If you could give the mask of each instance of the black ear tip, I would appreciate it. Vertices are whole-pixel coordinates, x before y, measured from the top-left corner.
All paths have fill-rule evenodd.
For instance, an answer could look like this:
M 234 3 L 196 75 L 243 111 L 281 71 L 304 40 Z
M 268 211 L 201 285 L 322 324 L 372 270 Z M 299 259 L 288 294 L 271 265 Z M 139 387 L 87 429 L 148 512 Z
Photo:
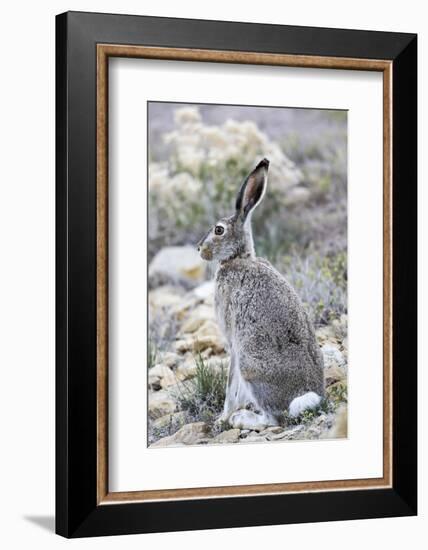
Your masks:
M 270 163 L 268 159 L 266 158 L 265 158 L 261 161 L 260 161 L 256 168 L 266 167 L 264 168 L 268 169 Z

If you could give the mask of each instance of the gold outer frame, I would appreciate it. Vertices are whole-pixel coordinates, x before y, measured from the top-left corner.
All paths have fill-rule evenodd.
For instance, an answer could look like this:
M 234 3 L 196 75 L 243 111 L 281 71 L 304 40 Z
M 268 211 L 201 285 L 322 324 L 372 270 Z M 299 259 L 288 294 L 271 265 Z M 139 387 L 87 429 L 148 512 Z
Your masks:
M 392 130 L 392 62 L 383 60 L 260 53 L 250 52 L 137 46 L 114 44 L 97 44 L 97 253 L 97 457 L 97 505 L 106 505 L 110 503 L 252 496 L 285 493 L 392 488 L 392 414 L 393 410 L 392 395 Z M 376 71 L 383 73 L 383 476 L 379 478 L 264 484 L 233 486 L 118 492 L 109 492 L 108 485 L 108 61 L 109 57 L 123 57 L 208 62 L 351 70 Z

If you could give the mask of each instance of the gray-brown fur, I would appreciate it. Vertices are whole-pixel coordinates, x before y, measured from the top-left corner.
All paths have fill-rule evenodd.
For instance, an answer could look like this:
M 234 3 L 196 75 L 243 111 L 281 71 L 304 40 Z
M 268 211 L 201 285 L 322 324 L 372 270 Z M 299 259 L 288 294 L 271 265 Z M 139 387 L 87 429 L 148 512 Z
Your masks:
M 237 209 L 233 217 L 221 219 L 199 243 L 199 248 L 202 258 L 209 260 L 219 260 L 215 281 L 215 306 L 217 318 L 226 339 L 231 357 L 231 365 L 223 420 L 227 419 L 236 409 L 246 409 L 265 414 L 274 421 L 289 407 L 292 400 L 308 392 L 314 392 L 320 396 L 324 396 L 323 360 L 311 322 L 296 292 L 281 274 L 267 260 L 255 257 L 251 228 L 251 213 L 262 199 L 266 188 L 268 161 L 263 160 L 244 182 L 238 194 Z M 217 235 L 215 228 L 219 225 L 225 229 L 222 235 Z

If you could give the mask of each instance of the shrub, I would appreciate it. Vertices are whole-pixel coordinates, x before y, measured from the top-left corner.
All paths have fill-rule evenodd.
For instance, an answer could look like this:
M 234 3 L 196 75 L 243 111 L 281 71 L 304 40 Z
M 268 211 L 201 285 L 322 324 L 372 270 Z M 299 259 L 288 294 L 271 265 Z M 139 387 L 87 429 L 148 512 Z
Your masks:
M 296 290 L 307 309 L 311 319 L 315 326 L 328 324 L 347 312 L 347 256 L 346 252 L 331 253 L 324 256 L 317 252 L 309 251 L 305 257 L 296 253 L 283 257 L 279 263 L 278 268 Z
M 149 256 L 165 245 L 195 243 L 213 222 L 233 211 L 234 201 L 239 186 L 258 160 L 267 156 L 271 161 L 269 176 L 269 193 L 260 209 L 264 212 L 255 222 L 264 227 L 268 214 L 287 204 L 291 189 L 298 185 L 302 177 L 301 172 L 285 154 L 277 143 L 271 140 L 251 121 L 238 122 L 231 119 L 218 126 L 203 125 L 198 109 L 192 106 L 175 110 L 176 129 L 163 136 L 170 150 L 166 161 L 149 163 Z

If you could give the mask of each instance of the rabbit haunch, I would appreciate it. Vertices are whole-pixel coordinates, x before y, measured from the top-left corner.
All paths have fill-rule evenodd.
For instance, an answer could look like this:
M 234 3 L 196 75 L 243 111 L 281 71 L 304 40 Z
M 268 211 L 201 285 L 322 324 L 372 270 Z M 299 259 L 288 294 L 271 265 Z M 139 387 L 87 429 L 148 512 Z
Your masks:
M 292 416 L 297 416 L 306 409 L 318 406 L 324 393 L 323 364 L 322 354 L 317 343 L 313 327 L 303 306 L 295 291 L 282 275 L 266 260 L 255 256 L 251 228 L 251 216 L 254 209 L 261 201 L 266 191 L 268 161 L 264 158 L 243 183 L 237 197 L 235 214 L 229 218 L 223 218 L 203 237 L 198 246 L 202 259 L 219 261 L 215 279 L 215 307 L 217 319 L 228 344 L 231 359 L 224 410 L 220 420 L 226 421 L 234 427 L 255 429 L 265 426 L 278 424 L 287 409 Z

